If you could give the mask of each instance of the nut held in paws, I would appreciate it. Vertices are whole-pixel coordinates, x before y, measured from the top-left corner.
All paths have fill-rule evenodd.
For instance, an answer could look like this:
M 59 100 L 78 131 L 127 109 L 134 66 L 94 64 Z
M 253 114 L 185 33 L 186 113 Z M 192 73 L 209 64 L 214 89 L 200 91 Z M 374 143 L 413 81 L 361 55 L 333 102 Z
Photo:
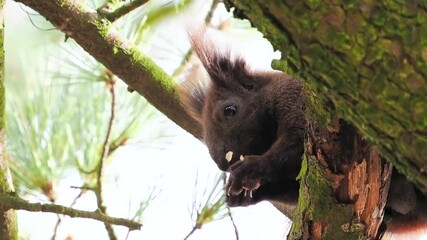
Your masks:
M 233 153 L 234 152 L 230 151 L 226 153 L 225 158 L 229 163 L 232 159 Z

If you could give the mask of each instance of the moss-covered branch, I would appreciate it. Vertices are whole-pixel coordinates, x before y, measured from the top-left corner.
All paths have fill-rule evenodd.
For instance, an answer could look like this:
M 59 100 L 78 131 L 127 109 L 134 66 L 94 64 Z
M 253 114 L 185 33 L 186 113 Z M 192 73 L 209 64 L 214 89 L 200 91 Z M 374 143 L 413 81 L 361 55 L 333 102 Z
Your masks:
M 96 220 L 111 224 L 124 226 L 132 230 L 139 230 L 143 224 L 136 222 L 127 219 L 111 217 L 106 215 L 100 211 L 84 211 L 71 208 L 59 205 L 53 204 L 31 203 L 19 197 L 12 194 L 5 194 L 0 196 L 0 209 L 12 209 L 29 211 L 34 212 L 47 212 L 65 215 L 74 218 L 87 218 Z
M 123 4 L 119 7 L 115 9 L 109 9 L 115 7 L 110 4 L 112 3 L 108 3 L 102 6 L 98 11 L 103 17 L 107 19 L 111 22 L 113 22 L 127 14 L 149 1 L 147 0 L 133 0 L 131 1 Z
M 8 163 L 5 152 L 5 134 L 4 129 L 0 129 L 0 198 L 4 196 L 13 189 L 13 184 L 12 186 L 10 171 L 8 165 Z M 0 239 L 9 240 L 19 239 L 18 238 L 17 218 L 16 213 L 14 209 L 4 209 L 0 208 Z M 3 102 L 4 100 L 4 92 L 0 94 Z M 4 112 L 2 112 L 1 119 L 4 115 Z
M 136 91 L 146 98 L 151 104 L 173 121 L 197 137 L 201 137 L 201 128 L 199 124 L 186 114 L 179 102 L 175 93 L 175 83 L 172 78 L 168 75 L 148 57 L 131 44 L 124 39 L 111 27 L 111 22 L 101 16 L 93 9 L 86 8 L 81 1 L 63 0 L 15 0 L 32 8 L 38 12 L 54 25 L 58 29 L 62 31 L 68 36 L 72 38 L 86 51 L 129 85 L 130 88 Z
M 3 13 L 5 1 L 4 0 L 0 0 L 0 196 L 4 196 L 8 192 L 13 190 L 13 187 L 9 169 L 7 156 L 5 150 L 6 139 L 5 138 L 5 105 L 6 97 L 5 99 L 4 76 L 5 63 L 4 58 L 4 24 Z M 0 209 L 0 239 L 11 240 L 18 239 L 18 235 L 17 222 L 16 212 L 12 209 Z

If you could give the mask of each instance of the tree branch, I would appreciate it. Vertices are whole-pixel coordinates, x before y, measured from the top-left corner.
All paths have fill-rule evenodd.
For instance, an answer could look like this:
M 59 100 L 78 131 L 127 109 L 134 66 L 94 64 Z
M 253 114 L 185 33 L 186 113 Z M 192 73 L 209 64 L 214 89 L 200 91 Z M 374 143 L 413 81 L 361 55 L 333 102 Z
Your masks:
M 6 153 L 5 128 L 5 104 L 6 100 L 5 93 L 5 88 L 4 84 L 5 80 L 4 75 L 5 64 L 4 39 L 4 14 L 5 0 L 0 0 L 0 196 L 2 196 L 8 192 L 13 191 L 13 187 L 12 180 L 9 167 L 8 158 Z M 14 210 L 0 209 L 0 239 L 7 240 L 18 239 L 18 232 L 16 212 Z
M 15 0 L 24 4 L 38 12 L 54 25 L 58 29 L 62 31 L 75 40 L 84 50 L 90 54 L 121 79 L 132 89 L 136 91 L 146 98 L 151 104 L 177 124 L 195 136 L 201 138 L 201 126 L 185 112 L 179 101 L 175 91 L 176 82 L 169 76 L 148 57 L 140 51 L 133 45 L 125 40 L 113 29 L 111 29 L 111 22 L 103 18 L 92 9 L 87 9 L 80 1 L 62 0 Z
M 74 218 L 88 218 L 116 225 L 119 225 L 127 227 L 132 230 L 139 230 L 143 224 L 122 218 L 117 218 L 108 216 L 98 210 L 93 212 L 80 210 L 75 209 L 59 205 L 53 204 L 31 203 L 17 196 L 10 194 L 5 194 L 0 196 L 0 208 L 6 210 L 10 209 L 23 210 L 34 212 L 47 212 L 65 215 Z
M 184 240 L 186 240 L 195 233 L 195 231 L 201 228 L 201 224 L 196 224 L 191 230 L 183 239 Z
M 103 5 L 99 10 L 98 8 L 98 13 L 111 22 L 113 22 L 120 18 L 139 7 L 145 4 L 149 0 L 134 0 L 130 2 L 125 4 L 124 4 L 118 8 L 113 11 L 109 11 L 110 4 Z
M 101 153 L 96 170 L 96 175 L 97 173 L 95 192 L 97 199 L 97 205 L 101 212 L 106 213 L 106 207 L 104 206 L 103 195 L 102 197 L 103 191 L 103 178 L 106 160 L 109 154 L 109 149 L 111 138 L 112 129 L 115 118 L 115 104 L 116 106 L 115 82 L 114 75 L 108 70 L 106 70 L 106 83 L 110 93 L 111 99 L 111 103 L 110 116 L 107 128 L 105 139 L 103 144 Z M 110 223 L 104 223 L 107 232 L 110 240 L 114 240 L 118 238 L 115 235 L 114 230 Z

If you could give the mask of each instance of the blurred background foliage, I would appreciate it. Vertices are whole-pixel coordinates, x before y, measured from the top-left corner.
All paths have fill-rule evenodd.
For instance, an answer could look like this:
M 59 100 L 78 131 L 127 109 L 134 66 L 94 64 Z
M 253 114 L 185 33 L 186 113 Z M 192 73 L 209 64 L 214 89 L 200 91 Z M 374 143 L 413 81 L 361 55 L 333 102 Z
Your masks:
M 88 210 L 96 210 L 96 200 L 93 190 L 96 186 L 96 169 L 100 160 L 111 117 L 112 98 L 111 87 L 115 90 L 114 113 L 105 170 L 101 179 L 106 186 L 103 192 L 108 215 L 128 218 L 143 222 L 144 228 L 136 233 L 129 233 L 126 229 L 115 227 L 118 239 L 184 239 L 186 232 L 189 239 L 234 239 L 238 237 L 234 224 L 229 221 L 230 211 L 224 204 L 223 177 L 210 159 L 204 146 L 168 120 L 136 93 L 130 93 L 126 86 L 70 39 L 68 39 L 37 13 L 12 1 L 7 1 L 5 16 L 6 85 L 7 97 L 6 120 L 7 147 L 15 188 L 19 195 L 33 201 L 51 202 Z M 190 48 L 184 29 L 189 22 L 201 23 L 208 14 L 216 13 L 209 20 L 211 25 L 246 43 L 253 48 L 253 42 L 263 42 L 261 61 L 269 65 L 274 51 L 258 31 L 250 27 L 249 21 L 234 20 L 221 4 L 212 9 L 216 2 L 200 0 L 157 0 L 150 1 L 114 23 L 114 27 L 170 74 L 180 78 L 187 67 Z M 90 220 L 70 219 L 50 214 L 19 213 L 20 239 L 108 239 L 102 224 Z M 260 233 L 260 238 L 250 230 L 245 231 L 253 239 L 284 237 L 286 220 L 269 205 L 253 208 L 264 218 L 268 212 L 268 219 L 277 223 L 276 232 L 269 222 L 240 223 Z M 191 236 L 194 232 L 207 224 L 221 219 L 226 221 L 209 232 Z M 85 0 L 89 8 L 96 9 L 105 4 L 105 0 Z M 240 215 L 237 209 L 236 213 L 242 220 L 255 214 L 249 211 Z M 109 0 L 110 5 L 119 6 L 130 1 Z M 158 228 L 165 228 L 169 230 L 159 233 Z M 269 233 L 262 232 L 263 223 Z M 254 229 L 250 224 L 258 224 Z

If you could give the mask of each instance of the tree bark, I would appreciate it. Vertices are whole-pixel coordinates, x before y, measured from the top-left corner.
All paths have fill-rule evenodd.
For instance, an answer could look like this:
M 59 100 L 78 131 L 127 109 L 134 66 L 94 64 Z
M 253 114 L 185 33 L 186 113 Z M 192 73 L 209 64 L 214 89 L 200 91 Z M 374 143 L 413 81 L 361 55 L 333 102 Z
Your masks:
M 3 44 L 4 36 L 4 25 L 3 20 L 4 0 L 0 0 L 0 195 L 8 194 L 6 193 L 13 191 L 13 187 L 7 158 L 5 150 L 5 120 L 4 116 L 5 112 L 5 100 L 4 77 L 4 48 Z M 15 210 L 6 210 L 0 208 L 0 239 L 9 240 L 18 239 L 17 222 L 16 214 Z
M 301 191 L 297 214 L 289 239 L 378 239 L 378 231 L 381 227 L 391 176 L 391 164 L 382 160 L 377 150 L 369 145 L 356 131 L 352 126 L 339 119 L 327 128 L 311 123 L 309 125 L 306 146 L 306 155 L 304 160 L 303 169 L 300 175 L 301 180 Z

